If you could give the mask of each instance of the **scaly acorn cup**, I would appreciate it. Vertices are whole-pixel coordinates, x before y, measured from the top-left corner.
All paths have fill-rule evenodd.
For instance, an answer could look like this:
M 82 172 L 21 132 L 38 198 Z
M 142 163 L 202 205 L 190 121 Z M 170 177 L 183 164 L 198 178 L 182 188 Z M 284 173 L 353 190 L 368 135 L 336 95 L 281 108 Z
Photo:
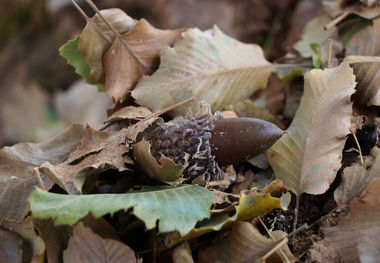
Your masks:
M 140 167 L 151 177 L 163 181 L 170 182 L 175 181 L 184 182 L 190 182 L 203 175 L 205 181 L 221 180 L 223 173 L 220 167 L 245 161 L 265 151 L 283 134 L 282 130 L 273 124 L 259 119 L 251 118 L 229 118 L 223 119 L 217 118 L 210 114 L 186 118 L 178 117 L 168 122 L 160 124 L 151 132 L 145 133 L 144 138 L 133 146 L 135 158 Z

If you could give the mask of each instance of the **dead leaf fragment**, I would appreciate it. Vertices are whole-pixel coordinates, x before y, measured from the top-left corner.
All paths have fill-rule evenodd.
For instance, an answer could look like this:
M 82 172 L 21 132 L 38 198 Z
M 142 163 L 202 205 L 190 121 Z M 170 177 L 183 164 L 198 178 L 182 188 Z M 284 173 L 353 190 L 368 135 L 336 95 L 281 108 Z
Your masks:
M 272 66 L 264 57 L 260 47 L 253 44 L 244 44 L 226 35 L 215 26 L 214 28 L 203 32 L 198 29 L 189 29 L 182 33 L 182 37 L 175 42 L 173 48 L 166 48 L 162 51 L 160 68 L 151 76 L 146 76 L 141 79 L 132 93 L 138 104 L 145 106 L 154 111 L 160 110 L 192 97 L 198 102 L 204 101 L 211 106 L 212 111 L 221 110 L 228 105 L 249 97 L 255 91 L 266 87 Z M 171 116 L 186 113 L 187 107 L 181 107 L 171 112 Z M 195 104 L 192 109 L 194 113 L 198 111 L 199 104 Z
M 16 233 L 0 229 L 0 262 L 7 263 L 21 263 L 23 258 L 23 242 L 21 237 L 17 234 Z
M 90 228 L 86 227 L 81 222 L 75 226 L 73 232 L 73 236 L 69 239 L 68 248 L 64 251 L 63 258 L 65 263 L 91 263 L 95 262 L 100 263 L 102 262 L 107 263 L 136 263 L 137 261 L 133 251 L 126 245 L 118 241 L 111 239 L 104 239 L 93 232 Z
M 343 207 L 347 205 L 354 197 L 359 197 L 363 190 L 367 187 L 369 183 L 375 180 L 380 179 L 380 148 L 374 147 L 371 152 L 371 155 L 366 158 L 363 165 L 359 159 L 355 164 L 344 169 L 342 173 L 341 182 L 339 186 L 334 193 L 334 198 L 338 205 Z
M 374 57 L 374 62 L 362 63 L 354 63 L 354 70 L 358 84 L 357 86 L 359 102 L 368 106 L 373 105 L 380 106 L 380 61 L 376 62 Z M 346 54 L 351 55 L 366 56 L 380 56 L 380 18 L 373 20 L 373 25 L 368 26 L 353 36 L 346 48 Z
M 194 263 L 194 262 L 189 244 L 188 242 L 184 242 L 175 248 L 172 255 L 173 261 L 175 263 Z
M 131 91 L 141 76 L 151 74 L 157 68 L 159 61 L 159 56 L 163 48 L 170 46 L 183 30 L 182 29 L 172 30 L 160 30 L 155 28 L 142 18 L 131 30 L 122 36 L 122 39 L 117 38 L 104 56 L 105 80 L 105 89 L 108 95 L 116 102 L 123 102 L 128 93 Z
M 65 162 L 55 165 L 48 162 L 42 164 L 39 169 L 40 173 L 48 177 L 69 193 L 72 194 L 79 194 L 86 179 L 91 173 L 98 173 L 105 170 L 114 169 L 121 171 L 127 170 L 126 164 L 133 164 L 133 161 L 126 155 L 129 151 L 128 145 L 125 142 L 127 134 L 127 130 L 125 129 L 115 132 L 94 131 L 91 127 L 87 126 L 81 139 L 81 141 L 76 150 L 71 153 L 65 161 Z
M 274 241 L 260 234 L 260 233 L 250 222 L 236 222 L 232 227 L 232 232 L 224 238 L 202 251 L 199 255 L 198 261 L 199 263 L 214 262 L 236 263 L 245 262 L 252 262 L 255 260 L 259 259 L 267 253 L 279 243 L 278 241 Z M 294 260 L 290 261 L 294 263 Z
M 325 8 L 325 10 L 330 16 L 335 17 L 345 17 L 351 14 L 355 14 L 364 18 L 368 19 L 372 19 L 380 15 L 380 4 L 378 0 L 373 1 L 373 0 L 366 1 L 364 0 L 347 1 L 345 0 L 323 0 L 323 4 Z
M 103 38 L 89 22 L 81 33 L 78 49 L 80 53 L 85 59 L 91 68 L 90 77 L 94 83 L 104 83 L 103 55 L 113 42 L 116 37 L 114 32 L 109 28 L 97 13 L 91 20 L 107 39 Z M 136 23 L 136 21 L 130 17 L 123 11 L 117 8 L 101 10 L 100 12 L 109 23 L 121 34 L 122 34 L 130 30 Z
M 295 117 L 287 131 L 267 152 L 269 161 L 278 179 L 282 180 L 286 187 L 298 195 L 303 193 L 320 194 L 325 192 L 334 179 L 341 164 L 342 152 L 346 139 L 346 135 L 350 133 L 352 108 L 350 99 L 355 87 L 355 77 L 351 68 L 344 62 L 339 67 L 323 70 L 315 69 L 305 74 L 305 91 Z
M 371 182 L 360 198 L 354 198 L 349 205 L 349 213 L 338 220 L 337 226 L 322 228 L 325 238 L 319 242 L 315 244 L 311 250 L 311 260 L 318 260 L 321 262 L 348 262 L 346 263 L 360 262 L 359 257 L 363 257 L 363 254 L 358 254 L 363 251 L 363 245 L 367 247 L 364 240 L 371 237 L 367 236 L 368 232 L 375 231 L 380 224 L 380 195 L 378 194 L 380 190 L 380 180 Z M 378 244 L 374 243 L 373 246 L 379 249 Z M 371 263 L 376 261 L 367 261 Z
M 43 163 L 48 161 L 53 164 L 61 162 L 69 153 L 73 151 L 81 139 L 84 129 L 81 125 L 72 125 L 68 130 L 55 138 L 47 142 L 38 144 L 28 143 L 22 143 L 0 149 L 0 219 L 5 218 L 17 221 L 21 221 L 25 217 L 28 212 L 28 206 L 27 198 L 34 189 L 36 185 L 39 185 L 38 181 L 34 174 L 34 168 L 39 166 Z M 52 181 L 45 177 L 42 177 L 46 188 L 49 189 L 53 185 Z
M 149 109 L 145 107 L 127 106 L 118 110 L 109 116 L 105 122 L 107 123 L 116 121 L 125 120 L 141 120 L 150 116 L 152 113 Z

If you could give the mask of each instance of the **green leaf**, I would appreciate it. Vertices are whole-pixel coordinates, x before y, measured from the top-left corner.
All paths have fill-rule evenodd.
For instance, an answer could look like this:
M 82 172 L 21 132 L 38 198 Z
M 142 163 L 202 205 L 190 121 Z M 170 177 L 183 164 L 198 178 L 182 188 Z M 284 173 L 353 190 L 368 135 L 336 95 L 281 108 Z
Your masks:
M 78 36 L 77 38 L 69 41 L 65 44 L 59 49 L 60 53 L 60 55 L 64 57 L 70 65 L 71 65 L 75 68 L 75 72 L 86 80 L 87 83 L 96 85 L 99 91 L 104 91 L 104 87 L 103 84 L 99 83 L 93 83 L 90 79 L 90 68 L 88 64 L 81 54 L 79 53 L 78 48 L 79 41 L 80 37 Z
M 52 218 L 56 225 L 72 225 L 85 216 L 90 212 L 96 218 L 103 216 L 108 213 L 112 214 L 118 211 L 133 208 L 132 213 L 144 222 L 147 229 L 155 228 L 157 220 L 159 220 L 158 225 L 159 232 L 167 232 L 176 230 L 182 235 L 187 234 L 195 225 L 198 221 L 211 216 L 209 211 L 214 199 L 212 193 L 203 187 L 192 185 L 184 185 L 176 188 L 169 186 L 144 187 L 140 190 L 123 194 L 70 195 L 66 195 L 50 193 L 37 188 L 29 197 L 30 207 L 33 216 L 42 219 Z
M 321 56 L 322 58 L 321 51 L 321 45 L 318 43 L 311 43 L 310 45 L 310 49 L 313 51 L 314 55 L 312 57 L 313 62 L 313 66 L 316 68 L 320 68 L 321 64 Z

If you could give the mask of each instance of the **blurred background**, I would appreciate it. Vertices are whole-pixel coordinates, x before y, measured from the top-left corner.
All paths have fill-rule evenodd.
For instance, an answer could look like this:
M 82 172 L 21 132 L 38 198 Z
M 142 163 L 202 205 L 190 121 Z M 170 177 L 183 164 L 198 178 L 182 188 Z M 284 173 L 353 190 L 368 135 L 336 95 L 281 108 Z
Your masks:
M 52 137 L 73 122 L 88 123 L 95 128 L 100 128 L 106 117 L 106 109 L 111 107 L 112 103 L 105 93 L 98 93 L 96 87 L 85 84 L 59 54 L 58 50 L 63 44 L 79 35 L 86 23 L 68 0 L 0 0 L 0 147 L 23 141 L 40 142 Z M 214 23 L 227 34 L 247 43 L 256 43 L 262 46 L 268 60 L 277 61 L 288 52 L 290 47 L 299 39 L 304 25 L 313 17 L 321 13 L 321 0 L 105 0 L 93 2 L 101 9 L 115 7 L 120 8 L 135 19 L 145 18 L 155 27 L 165 29 L 184 27 L 198 27 L 203 30 L 210 28 Z M 76 0 L 89 17 L 94 14 L 84 1 Z M 276 81 L 273 75 L 269 84 Z

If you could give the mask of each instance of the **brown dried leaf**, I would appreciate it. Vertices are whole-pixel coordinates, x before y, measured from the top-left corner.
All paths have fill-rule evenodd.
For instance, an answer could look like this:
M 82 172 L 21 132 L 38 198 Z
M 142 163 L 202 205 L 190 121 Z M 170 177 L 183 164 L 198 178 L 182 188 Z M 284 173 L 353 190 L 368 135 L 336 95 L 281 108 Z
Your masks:
M 105 122 L 107 123 L 116 121 L 125 120 L 141 120 L 150 116 L 152 113 L 148 108 L 144 107 L 131 106 L 127 106 L 118 110 L 109 116 Z
M 178 39 L 172 48 L 166 48 L 162 51 L 160 67 L 152 76 L 146 76 L 141 79 L 132 93 L 138 104 L 145 106 L 154 111 L 160 110 L 189 98 L 194 97 L 197 103 L 192 108 L 193 112 L 198 112 L 201 100 L 210 105 L 212 111 L 222 110 L 226 106 L 247 98 L 254 92 L 265 87 L 273 66 L 266 60 L 260 47 L 253 44 L 244 44 L 226 35 L 215 26 L 211 30 L 201 31 L 197 28 L 189 29 L 181 34 L 182 38 Z M 183 115 L 189 108 L 183 106 L 171 111 L 170 115 Z
M 175 248 L 172 255 L 173 261 L 173 263 L 194 263 L 194 262 L 189 244 L 188 242 L 184 242 Z
M 0 229 L 0 262 L 5 263 L 21 263 L 23 258 L 23 241 L 21 237 L 17 234 L 16 233 Z
M 39 166 L 43 163 L 48 161 L 54 164 L 63 161 L 69 153 L 73 151 L 81 139 L 84 129 L 81 125 L 72 125 L 67 131 L 55 138 L 47 142 L 38 144 L 28 143 L 23 143 L 17 144 L 11 147 L 5 147 L 0 150 L 0 219 L 5 218 L 17 221 L 21 221 L 25 217 L 28 212 L 28 204 L 27 199 L 30 194 L 35 188 L 39 184 L 34 174 L 34 168 Z M 42 177 L 48 190 L 53 184 L 49 179 Z
M 369 183 L 375 180 L 380 179 L 380 148 L 374 147 L 371 151 L 371 155 L 366 157 L 363 166 L 359 160 L 353 165 L 344 169 L 342 175 L 341 183 L 334 193 L 334 198 L 338 205 L 343 207 L 347 205 L 354 197 L 359 197 L 363 190 L 367 187 Z
M 260 234 L 260 233 L 251 223 L 238 221 L 232 227 L 232 232 L 228 235 L 215 243 L 201 252 L 199 253 L 198 263 L 215 262 L 233 263 L 248 262 L 253 262 L 263 256 L 278 244 L 278 241 L 274 241 Z M 294 263 L 294 260 L 290 261 Z
M 81 139 L 81 141 L 76 150 L 69 155 L 65 162 L 55 165 L 48 162 L 42 164 L 39 169 L 40 173 L 48 177 L 64 189 L 71 194 L 79 194 L 86 179 L 91 173 L 98 173 L 105 170 L 114 169 L 121 171 L 127 170 L 126 164 L 133 164 L 133 161 L 126 155 L 129 151 L 129 147 L 125 142 L 127 135 L 127 130 L 125 129 L 115 132 L 106 132 L 93 130 L 91 127 L 87 126 Z
M 358 0 L 354 1 L 338 0 L 323 0 L 323 4 L 327 13 L 333 17 L 339 16 L 345 14 L 343 13 L 350 14 L 355 14 L 364 18 L 368 19 L 372 19 L 380 15 L 380 3 L 378 0 L 372 1 L 374 0 L 366 1 Z
M 90 228 L 86 227 L 81 222 L 75 226 L 73 230 L 73 236 L 69 239 L 68 248 L 64 252 L 64 262 L 69 263 L 73 262 L 90 263 L 96 262 L 99 263 L 103 262 L 106 263 L 136 263 L 137 261 L 133 251 L 126 245 L 118 241 L 111 239 L 104 239 L 93 232 Z
M 296 115 L 286 133 L 267 151 L 269 161 L 278 179 L 282 180 L 286 187 L 298 195 L 303 193 L 316 194 L 321 194 L 325 192 L 333 181 L 341 164 L 342 152 L 346 139 L 346 135 L 350 133 L 352 109 L 350 98 L 355 88 L 355 77 L 351 68 L 344 62 L 338 67 L 323 70 L 315 69 L 305 74 L 305 92 Z
M 23 257 L 25 262 L 38 263 L 44 261 L 44 258 L 46 247 L 44 242 L 40 236 L 36 234 L 31 216 L 26 217 L 21 223 L 5 219 L 0 224 L 2 228 L 16 233 L 22 237 L 24 241 L 24 246 Z M 0 262 L 4 262 L 1 259 Z
M 354 70 L 358 83 L 357 90 L 359 101 L 362 104 L 380 106 L 380 62 L 358 63 L 354 64 Z M 369 56 L 380 56 L 380 18 L 373 20 L 373 25 L 368 26 L 353 36 L 346 48 L 346 54 L 350 55 Z
M 97 32 L 90 23 L 87 24 L 80 37 L 78 49 L 80 53 L 85 59 L 91 68 L 90 77 L 94 83 L 104 83 L 103 55 L 113 42 L 116 37 L 114 33 L 101 18 L 97 13 L 91 20 L 108 40 L 108 41 Z M 117 8 L 113 8 L 99 11 L 115 29 L 121 34 L 122 34 L 130 30 L 136 23 L 136 21 L 130 17 L 122 10 Z
M 338 220 L 337 226 L 322 228 L 325 238 L 313 245 L 313 247 L 310 251 L 312 260 L 316 260 L 320 262 L 360 262 L 359 258 L 358 247 L 364 245 L 359 243 L 364 239 L 368 238 L 368 231 L 372 231 L 373 228 L 380 225 L 380 179 L 372 182 L 363 193 L 360 198 L 354 198 L 349 205 L 349 213 Z
M 105 80 L 105 89 L 108 95 L 116 102 L 122 102 L 135 85 L 140 78 L 144 75 L 153 73 L 158 66 L 160 53 L 163 48 L 171 45 L 183 30 L 182 29 L 172 30 L 160 30 L 155 28 L 142 18 L 131 30 L 122 36 L 122 40 L 117 38 L 104 56 L 104 63 L 106 79 Z

